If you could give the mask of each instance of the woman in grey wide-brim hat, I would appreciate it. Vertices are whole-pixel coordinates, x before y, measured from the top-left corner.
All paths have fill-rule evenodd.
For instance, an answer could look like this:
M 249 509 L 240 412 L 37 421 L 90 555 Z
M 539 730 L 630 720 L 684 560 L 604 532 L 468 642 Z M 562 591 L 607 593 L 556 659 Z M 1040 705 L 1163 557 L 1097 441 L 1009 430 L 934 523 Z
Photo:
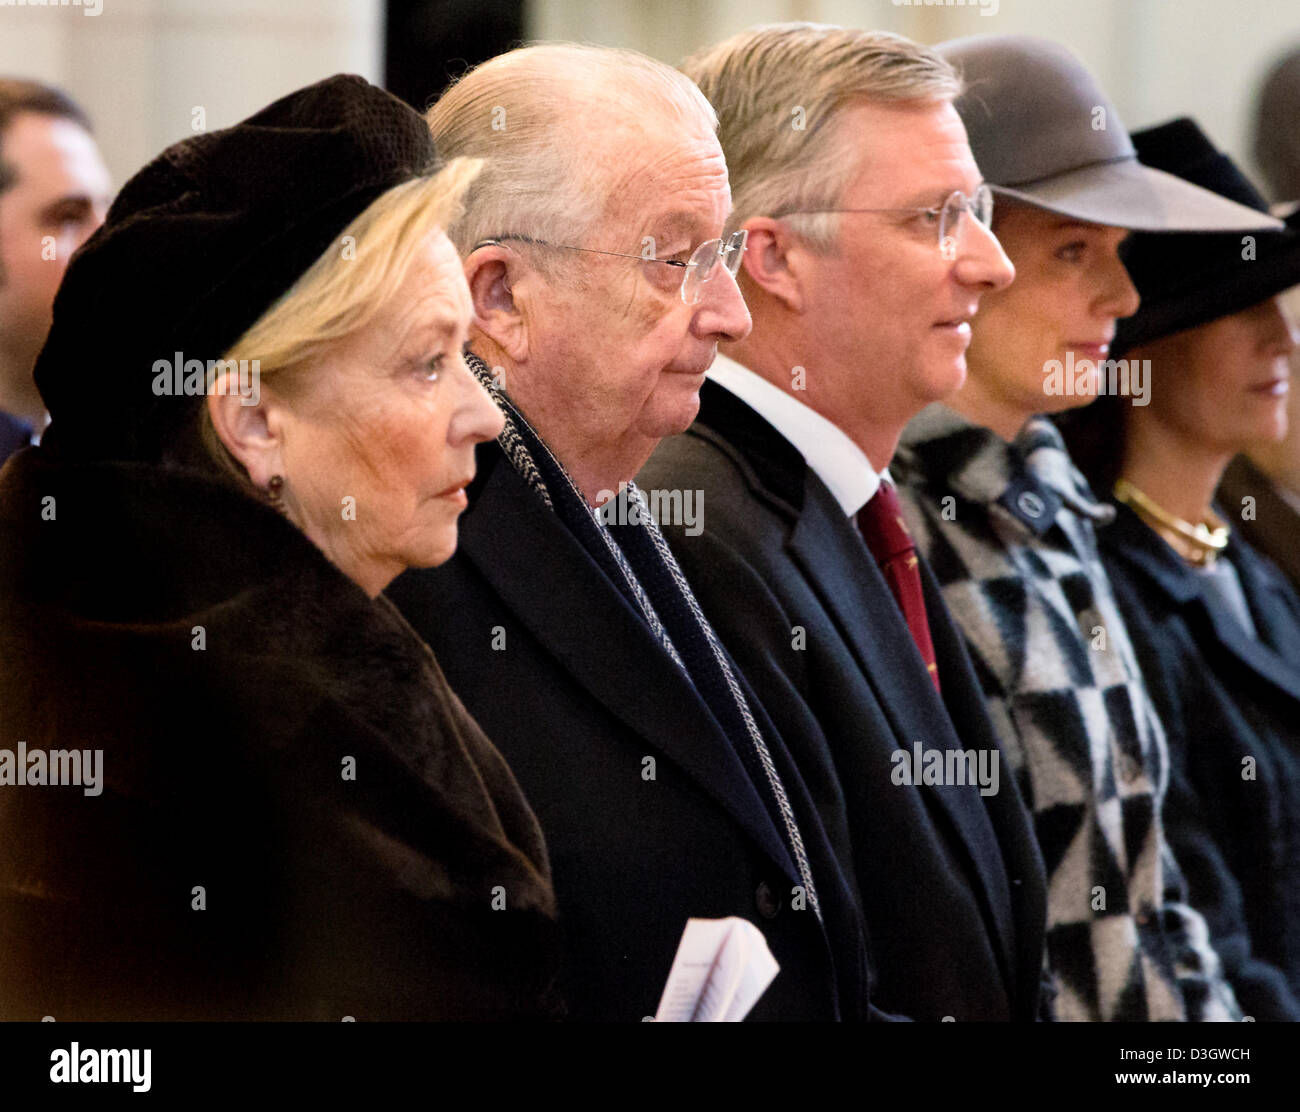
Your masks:
M 1071 52 L 1045 39 L 997 35 L 953 41 L 938 50 L 962 71 L 968 90 L 957 103 L 977 161 L 996 198 L 993 227 L 1018 274 L 1011 287 L 986 294 L 973 324 L 966 384 L 948 404 L 929 407 L 906 430 L 893 468 L 905 491 L 908 514 L 968 641 L 1035 823 L 1050 877 L 1046 961 L 1057 990 L 1056 1015 L 1067 1020 L 1233 1019 L 1240 1014 L 1200 915 L 1185 901 L 1185 887 L 1163 833 L 1161 811 L 1167 772 L 1167 747 L 1104 569 L 1096 556 L 1094 526 L 1110 517 L 1074 469 L 1054 425 L 1042 413 L 1090 402 L 1118 320 L 1137 309 L 1137 296 L 1117 253 L 1129 230 L 1233 230 L 1277 226 L 1264 215 L 1141 164 L 1112 103 Z
M 1249 499 L 1212 505 L 1221 476 L 1234 454 L 1261 440 L 1278 441 L 1286 431 L 1289 365 L 1297 338 L 1279 295 L 1300 282 L 1300 219 L 1293 217 L 1282 232 L 1134 236 L 1125 247 L 1125 260 L 1142 297 L 1142 308 L 1119 326 L 1116 351 L 1147 368 L 1147 405 L 1109 396 L 1071 414 L 1062 431 L 1095 491 L 1115 501 L 1117 520 L 1098 534 L 1103 556 L 1158 711 L 1170 737 L 1171 778 L 1165 811 L 1167 833 L 1243 1008 L 1258 1020 L 1300 1020 L 1300 651 L 1300 597 L 1273 564 L 1254 550 L 1238 532 L 1242 522 L 1271 511 Z M 1193 121 L 1183 118 L 1133 136 L 1143 159 L 1265 212 L 1267 203 L 1227 157 L 1217 152 Z

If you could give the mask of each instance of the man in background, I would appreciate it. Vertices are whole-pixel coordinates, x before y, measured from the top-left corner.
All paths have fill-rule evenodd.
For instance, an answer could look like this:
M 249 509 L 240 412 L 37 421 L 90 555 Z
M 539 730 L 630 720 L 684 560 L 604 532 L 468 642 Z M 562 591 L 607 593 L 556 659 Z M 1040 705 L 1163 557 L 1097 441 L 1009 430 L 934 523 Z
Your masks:
M 60 90 L 34 81 L 0 77 L 0 462 L 38 436 L 45 421 L 43 404 L 32 377 L 33 366 L 51 325 L 53 300 L 71 255 L 104 220 L 111 197 L 111 179 L 92 136 L 90 122 L 84 111 Z

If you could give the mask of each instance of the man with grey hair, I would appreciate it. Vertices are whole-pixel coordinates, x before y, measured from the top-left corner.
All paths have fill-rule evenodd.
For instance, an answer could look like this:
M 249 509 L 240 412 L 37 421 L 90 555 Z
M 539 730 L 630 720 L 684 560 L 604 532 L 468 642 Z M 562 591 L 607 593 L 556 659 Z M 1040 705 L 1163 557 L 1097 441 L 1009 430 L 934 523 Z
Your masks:
M 736 201 L 729 225 L 750 233 L 741 282 L 754 318 L 754 332 L 719 357 L 701 394 L 701 415 L 689 434 L 665 441 L 640 476 L 644 485 L 701 484 L 708 509 L 702 534 L 668 530 L 675 553 L 783 732 L 801 764 L 829 763 L 837 772 L 841 795 L 822 797 L 824 822 L 850 830 L 852 871 L 862 892 L 869 944 L 871 1001 L 883 1010 L 917 1019 L 1028 1020 L 1039 1015 L 1045 917 L 1044 871 L 1027 813 L 1002 758 L 970 661 L 932 575 L 903 528 L 888 466 L 903 428 L 917 411 L 961 386 L 970 322 L 983 293 L 1010 284 L 1014 272 L 988 228 L 991 203 L 952 103 L 961 86 L 951 67 L 927 49 L 895 35 L 808 24 L 784 24 L 744 32 L 689 60 L 684 68 L 715 105 Z
M 781 969 L 751 1015 L 771 1019 L 858 1019 L 866 1013 L 865 948 L 857 894 L 839 864 L 846 834 L 824 828 L 811 799 L 837 789 L 826 768 L 799 766 L 715 634 L 631 479 L 661 438 L 688 428 L 718 342 L 742 340 L 751 323 L 734 278 L 745 236 L 723 237 L 731 199 L 714 114 L 696 87 L 671 68 L 632 52 L 552 43 L 513 51 L 475 69 L 454 85 L 428 113 L 440 154 L 485 159 L 453 236 L 461 249 L 476 312 L 467 359 L 507 416 L 500 440 L 481 447 L 455 557 L 440 568 L 399 578 L 389 594 L 433 648 L 453 687 L 508 760 L 542 823 L 568 945 L 562 992 L 575 1018 L 637 1021 L 654 1013 L 688 918 L 744 917 L 757 924 Z

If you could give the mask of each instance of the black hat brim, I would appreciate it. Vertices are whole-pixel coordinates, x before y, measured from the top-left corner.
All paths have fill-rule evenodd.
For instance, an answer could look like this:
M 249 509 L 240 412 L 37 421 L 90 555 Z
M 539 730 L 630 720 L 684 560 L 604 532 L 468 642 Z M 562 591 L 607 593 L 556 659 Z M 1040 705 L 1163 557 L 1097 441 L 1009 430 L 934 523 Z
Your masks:
M 1143 298 L 1137 314 L 1119 322 L 1110 353 L 1114 359 L 1135 347 L 1200 326 L 1247 309 L 1300 284 L 1300 209 L 1286 218 L 1283 232 L 1254 234 L 1254 258 L 1245 258 L 1245 236 L 1199 235 L 1144 237 L 1124 259 Z M 1217 256 L 1226 260 L 1222 266 L 1206 268 L 1203 260 Z M 1158 283 L 1144 280 L 1156 267 L 1165 270 Z

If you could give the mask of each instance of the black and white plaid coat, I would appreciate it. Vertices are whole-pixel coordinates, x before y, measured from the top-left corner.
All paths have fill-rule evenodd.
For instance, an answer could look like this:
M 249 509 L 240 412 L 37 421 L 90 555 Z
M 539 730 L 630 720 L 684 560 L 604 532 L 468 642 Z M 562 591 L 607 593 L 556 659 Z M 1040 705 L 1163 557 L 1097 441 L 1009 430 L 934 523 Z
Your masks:
M 1033 817 L 1049 880 L 1047 962 L 1057 988 L 1056 1013 L 1061 1020 L 1228 1020 L 1241 1015 L 1199 914 L 1185 903 L 1183 880 L 1164 837 L 1160 811 L 1168 777 L 1166 742 L 1096 548 L 1094 525 L 1109 520 L 1114 510 L 1100 504 L 1071 462 L 1056 427 L 1042 417 L 1030 420 L 1012 445 L 943 405 L 933 405 L 909 424 L 890 469 L 899 481 L 908 522 L 943 589 L 945 600 L 965 635 L 993 717 Z

